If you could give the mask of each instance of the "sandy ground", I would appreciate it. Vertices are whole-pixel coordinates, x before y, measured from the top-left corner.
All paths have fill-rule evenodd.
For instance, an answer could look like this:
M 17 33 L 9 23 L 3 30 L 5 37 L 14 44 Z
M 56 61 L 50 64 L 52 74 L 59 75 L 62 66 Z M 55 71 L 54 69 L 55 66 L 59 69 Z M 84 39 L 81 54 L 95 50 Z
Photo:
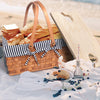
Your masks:
M 41 100 L 41 98 L 44 100 L 55 100 L 55 98 L 52 97 L 53 94 L 57 92 L 53 91 L 55 90 L 49 91 L 47 87 L 47 89 L 41 89 L 38 91 L 31 90 L 32 89 L 37 89 L 36 85 L 38 85 L 37 83 L 33 84 L 34 77 L 29 82 L 28 78 L 29 79 L 32 77 L 26 78 L 28 77 L 25 77 L 30 75 L 24 74 L 27 76 L 21 78 L 24 80 L 19 80 L 19 76 L 15 76 L 13 77 L 9 76 L 6 72 L 7 72 L 4 66 L 6 65 L 3 63 L 3 59 L 0 59 L 0 100 Z M 42 1 L 46 8 L 47 8 L 48 12 L 53 11 L 58 11 L 71 10 L 75 10 L 81 15 L 84 22 L 91 30 L 91 33 L 98 36 L 96 38 L 100 44 L 100 5 L 97 5 L 73 2 L 72 1 L 58 0 L 39 0 Z M 26 5 L 31 1 L 34 1 L 32 0 L 0 0 L 0 26 L 4 24 L 11 24 L 15 23 L 20 27 L 24 26 L 23 25 L 24 14 Z M 84 83 L 85 84 L 87 85 L 83 85 L 87 88 L 82 87 L 84 88 L 80 93 L 74 93 L 74 91 L 68 92 L 62 92 L 61 96 L 59 96 L 56 100 L 91 100 L 89 99 L 93 100 L 100 100 L 100 92 L 96 91 L 96 87 L 89 88 L 89 87 L 85 86 L 94 82 L 100 81 L 100 69 L 93 69 L 94 72 L 91 72 L 89 78 L 90 76 L 90 81 L 86 79 Z M 33 16 L 32 11 L 29 16 L 28 21 L 29 22 L 33 20 Z M 44 75 L 40 73 L 48 73 L 45 71 L 41 72 L 37 72 L 39 76 Z M 96 98 L 96 93 L 99 93 L 99 98 L 97 99 Z M 71 93 L 72 97 L 71 99 L 69 97 L 69 96 Z M 34 73 L 32 75 L 30 76 L 35 76 L 34 75 Z M 55 89 L 56 86 L 52 87 Z M 73 61 L 71 64 L 72 64 L 75 62 Z M 88 65 L 86 62 L 85 65 Z M 37 79 L 38 79 L 38 77 L 34 78 Z M 39 18 L 42 19 L 42 17 Z M 90 66 L 86 67 L 89 68 L 89 67 Z M 19 90 L 16 89 L 20 88 L 19 89 Z M 25 83 L 24 81 L 25 79 Z M 51 84 L 50 86 L 52 86 Z M 27 89 L 31 89 L 29 90 Z M 24 89 L 24 93 L 23 91 Z M 21 83 L 23 84 L 20 84 Z M 33 88 L 32 87 L 33 85 Z
M 58 11 L 60 12 L 68 10 L 74 10 L 78 12 L 81 16 L 84 21 L 85 24 L 91 29 L 92 33 L 92 34 L 97 36 L 96 38 L 99 42 L 100 28 L 100 5 L 91 4 L 87 3 L 73 2 L 75 1 L 66 0 L 68 1 L 62 0 L 40 0 L 45 6 L 47 9 L 48 13 L 52 11 Z M 24 26 L 23 25 L 24 16 L 25 10 L 26 7 L 29 2 L 33 0 L 16 0 L 18 1 L 12 0 L 0 0 L 0 26 L 2 26 L 4 24 L 10 24 L 15 23 L 20 27 Z M 33 15 L 32 11 L 30 11 L 28 21 L 29 22 L 33 20 Z M 42 14 L 40 11 L 40 16 L 39 18 L 44 20 L 42 15 L 42 18 L 41 15 Z

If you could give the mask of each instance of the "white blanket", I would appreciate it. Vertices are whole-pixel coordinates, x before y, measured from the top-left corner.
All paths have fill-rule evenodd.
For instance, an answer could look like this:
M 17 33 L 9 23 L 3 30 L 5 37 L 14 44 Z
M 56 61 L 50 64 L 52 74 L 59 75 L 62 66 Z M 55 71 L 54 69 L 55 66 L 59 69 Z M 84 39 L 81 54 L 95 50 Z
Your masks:
M 86 78 L 85 76 L 85 80 L 81 82 L 82 89 L 81 90 L 73 91 L 62 91 L 60 96 L 54 98 L 52 95 L 56 93 L 57 91 L 61 89 L 62 85 L 60 81 L 59 81 L 44 83 L 43 80 L 45 77 L 46 73 L 50 73 L 57 69 L 43 70 L 45 71 L 33 72 L 25 72 L 20 75 L 14 76 L 10 76 L 6 73 L 6 69 L 4 68 L 4 64 L 2 58 L 0 61 L 0 100 L 42 100 L 40 99 L 45 100 L 100 100 L 100 89 L 99 85 L 97 86 L 95 85 L 91 87 L 88 86 L 91 85 L 93 83 L 100 81 L 100 68 L 96 68 L 93 70 L 94 69 L 89 67 L 92 65 L 88 62 L 83 61 L 85 60 L 81 60 L 82 66 L 84 65 L 84 70 L 90 69 L 89 75 L 90 73 L 89 78 L 91 79 L 86 79 L 87 77 Z M 69 66 L 73 66 L 71 65 L 75 64 L 75 60 L 72 61 L 67 63 Z M 69 97 L 70 96 L 72 97 Z

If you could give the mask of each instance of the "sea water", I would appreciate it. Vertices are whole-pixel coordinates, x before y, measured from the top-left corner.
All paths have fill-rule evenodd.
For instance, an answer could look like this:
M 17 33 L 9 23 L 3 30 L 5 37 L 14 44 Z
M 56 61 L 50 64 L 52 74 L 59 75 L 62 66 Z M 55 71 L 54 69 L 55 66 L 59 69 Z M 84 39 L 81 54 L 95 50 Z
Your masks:
M 71 0 L 74 1 L 82 2 L 95 4 L 100 4 L 100 0 Z

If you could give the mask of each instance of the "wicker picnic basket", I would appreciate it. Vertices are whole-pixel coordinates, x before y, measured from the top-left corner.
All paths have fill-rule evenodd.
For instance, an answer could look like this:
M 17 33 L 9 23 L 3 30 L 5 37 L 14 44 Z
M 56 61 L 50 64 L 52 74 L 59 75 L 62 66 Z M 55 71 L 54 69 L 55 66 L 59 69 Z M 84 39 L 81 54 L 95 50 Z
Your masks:
M 3 38 L 3 45 L 5 53 L 6 58 L 6 62 L 8 69 L 9 75 L 16 75 L 21 73 L 25 71 L 33 71 L 31 72 L 47 69 L 55 67 L 53 66 L 58 66 L 58 58 L 61 54 L 64 58 L 64 61 L 67 61 L 72 59 L 73 58 L 68 48 L 63 40 L 64 39 L 54 39 L 51 26 L 47 12 L 45 8 L 41 2 L 39 1 L 35 1 L 30 3 L 29 3 L 26 9 L 25 17 L 24 22 L 24 26 L 26 25 L 26 21 L 29 7 L 32 5 L 33 5 L 34 13 L 34 25 L 30 44 L 18 45 L 9 46 L 5 38 Z M 43 41 L 39 42 L 34 42 L 36 28 L 38 21 L 38 15 L 39 11 L 38 7 L 39 5 L 44 13 L 46 20 L 50 35 L 50 40 Z

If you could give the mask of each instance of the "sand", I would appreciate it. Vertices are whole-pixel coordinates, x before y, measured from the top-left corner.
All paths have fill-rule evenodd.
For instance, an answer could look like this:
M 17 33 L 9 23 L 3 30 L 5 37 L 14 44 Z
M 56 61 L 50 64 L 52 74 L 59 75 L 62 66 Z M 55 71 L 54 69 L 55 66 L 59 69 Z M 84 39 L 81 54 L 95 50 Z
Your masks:
M 70 10 L 74 10 L 78 12 L 84 21 L 84 22 L 91 30 L 93 35 L 99 36 L 97 37 L 96 38 L 99 43 L 100 27 L 100 5 L 85 3 L 76 2 L 68 0 L 67 1 L 63 0 L 40 0 L 45 6 L 47 9 L 48 13 L 50 13 L 52 11 L 60 11 L 60 12 L 68 10 L 68 11 Z M 19 1 L 12 0 L 8 1 L 10 0 L 0 0 L 0 26 L 4 24 L 9 24 L 16 23 L 19 27 L 23 27 L 23 23 L 25 10 L 26 7 L 29 2 L 33 0 L 23 0 L 25 1 L 21 0 Z M 28 22 L 33 21 L 33 13 L 31 9 L 28 17 Z M 39 19 L 45 21 L 43 17 L 41 10 L 40 13 Z
M 54 70 L 50 70 L 38 72 L 33 73 L 27 72 L 21 75 L 15 76 L 9 76 L 7 73 L 7 68 L 5 68 L 5 65 L 2 58 L 1 60 L 0 58 L 0 100 L 41 100 L 41 97 L 43 100 L 100 100 L 100 86 L 96 92 L 96 86 L 91 87 L 91 88 L 87 86 L 95 82 L 100 81 L 100 68 L 95 69 L 95 71 L 94 72 L 90 70 L 90 76 L 88 76 L 92 79 L 88 80 L 86 79 L 83 83 L 82 85 L 84 89 L 82 89 L 81 91 L 73 92 L 75 91 L 62 92 L 61 96 L 57 97 L 58 98 L 53 98 L 52 95 L 57 92 L 57 88 L 55 91 L 55 84 L 52 84 L 41 87 L 40 85 L 33 82 L 37 82 L 37 79 L 43 80 L 44 77 L 43 75 L 49 72 L 53 71 Z M 68 0 L 69 1 L 61 0 L 39 0 L 44 4 L 47 9 L 48 13 L 52 11 L 59 11 L 61 12 L 65 10 L 76 10 L 80 15 L 84 21 L 85 24 L 91 29 L 91 33 L 95 36 L 96 36 L 97 41 L 100 43 L 100 5 L 97 5 L 93 4 L 76 2 Z M 0 0 L 0 26 L 4 24 L 11 24 L 16 23 L 20 28 L 23 27 L 23 23 L 25 10 L 27 4 L 31 1 L 34 1 L 32 0 Z M 32 10 L 29 15 L 28 22 L 32 21 L 33 19 L 33 15 Z M 92 67 L 86 62 L 85 61 L 83 65 L 88 65 L 86 69 Z M 68 63 L 68 66 L 75 64 L 75 61 L 73 61 Z M 40 11 L 40 15 L 39 19 L 41 20 L 43 18 Z M 60 89 L 61 85 L 62 84 L 58 82 L 57 84 L 59 85 L 58 89 Z M 70 99 L 69 96 L 70 94 L 72 98 Z M 36 88 L 40 87 L 42 88 L 38 89 Z M 43 77 L 39 77 L 42 75 Z M 44 86 L 44 83 L 40 83 L 43 84 Z M 1 36 L 1 31 L 0 34 Z M 47 87 L 50 86 L 52 87 Z

